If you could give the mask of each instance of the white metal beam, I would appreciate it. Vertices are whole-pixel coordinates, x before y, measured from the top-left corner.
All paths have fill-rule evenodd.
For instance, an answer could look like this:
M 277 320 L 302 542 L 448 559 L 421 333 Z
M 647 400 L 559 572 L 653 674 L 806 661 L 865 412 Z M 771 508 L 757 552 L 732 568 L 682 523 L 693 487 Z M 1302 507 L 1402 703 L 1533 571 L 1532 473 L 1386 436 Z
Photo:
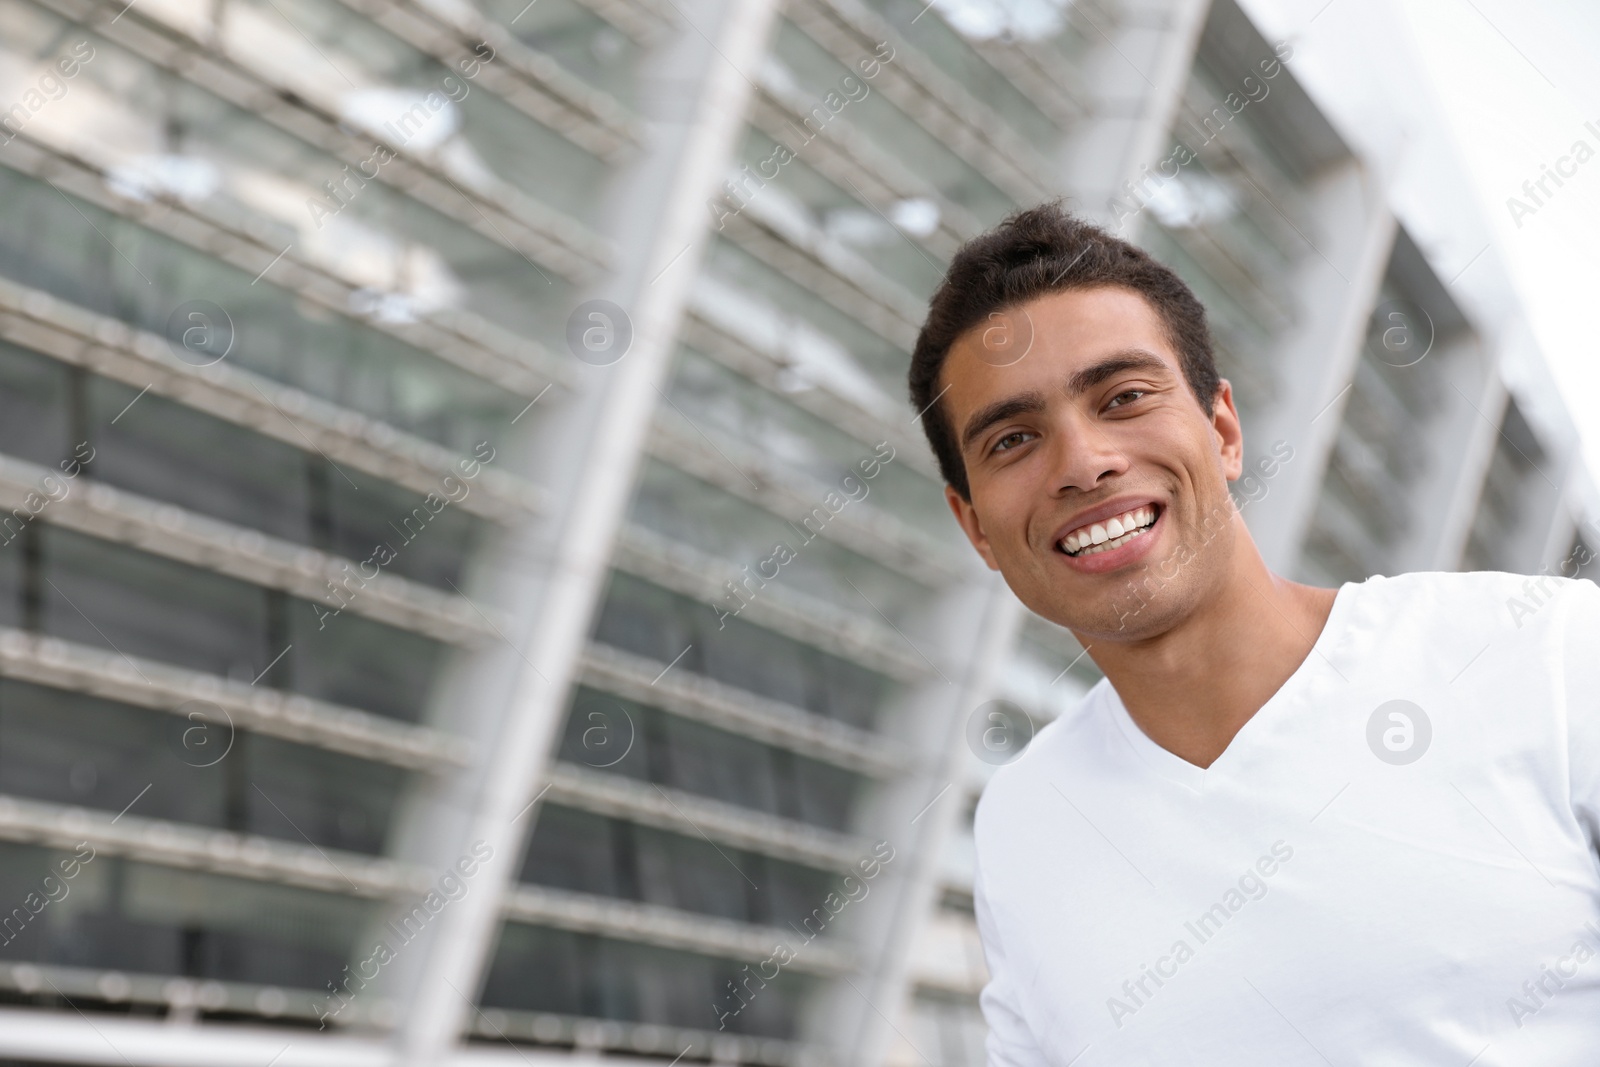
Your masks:
M 1312 185 L 1310 201 L 1319 232 L 1309 235 L 1293 282 L 1305 314 L 1277 347 L 1284 369 L 1281 394 L 1245 431 L 1246 469 L 1270 455 L 1280 441 L 1294 451 L 1271 478 L 1269 493 L 1248 512 L 1251 531 L 1268 565 L 1280 573 L 1294 573 L 1326 471 L 1328 457 L 1338 433 L 1367 321 L 1394 239 L 1396 224 L 1372 173 L 1362 163 L 1352 160 L 1336 166 Z
M 643 79 L 675 90 L 656 101 L 661 111 L 646 118 L 644 150 L 637 166 L 622 178 L 611 217 L 618 245 L 637 252 L 608 285 L 592 294 L 625 308 L 633 330 L 632 346 L 621 360 L 604 366 L 579 365 L 572 400 L 553 410 L 531 431 L 532 465 L 548 469 L 554 527 L 525 531 L 522 558 L 547 560 L 540 574 L 484 571 L 477 585 L 514 598 L 523 618 L 500 651 L 464 668 L 440 710 L 463 720 L 463 731 L 485 742 L 486 761 L 436 794 L 415 795 L 400 847 L 442 867 L 481 839 L 495 850 L 469 894 L 444 913 L 395 977 L 408 1008 L 398 1039 L 406 1064 L 430 1067 L 444 1060 L 464 1032 L 497 939 L 503 900 L 517 870 L 529 826 L 561 728 L 570 686 L 578 673 L 589 627 L 608 575 L 612 547 L 621 524 L 711 219 L 707 206 L 727 169 L 753 88 L 749 73 L 757 67 L 775 12 L 774 0 L 701 0 L 677 5 L 688 25 L 647 59 Z

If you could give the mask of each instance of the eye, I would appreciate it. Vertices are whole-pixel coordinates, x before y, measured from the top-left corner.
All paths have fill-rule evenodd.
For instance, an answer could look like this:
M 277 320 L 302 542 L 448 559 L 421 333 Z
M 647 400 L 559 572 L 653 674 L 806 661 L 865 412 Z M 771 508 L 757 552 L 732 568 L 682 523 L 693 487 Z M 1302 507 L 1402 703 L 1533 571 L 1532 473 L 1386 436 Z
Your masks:
M 1009 450 L 1023 443 L 1034 435 L 1024 431 L 1014 431 L 999 439 L 995 444 L 992 450 L 994 452 Z
M 1111 399 L 1107 406 L 1109 408 L 1123 406 L 1136 400 L 1145 395 L 1143 390 L 1132 389 L 1124 391 Z

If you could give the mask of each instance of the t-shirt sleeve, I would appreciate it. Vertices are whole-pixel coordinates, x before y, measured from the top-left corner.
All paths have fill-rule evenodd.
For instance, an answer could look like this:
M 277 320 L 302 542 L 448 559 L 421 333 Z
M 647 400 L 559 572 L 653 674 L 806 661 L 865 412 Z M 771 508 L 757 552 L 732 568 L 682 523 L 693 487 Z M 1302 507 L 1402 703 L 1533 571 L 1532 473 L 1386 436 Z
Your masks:
M 1592 848 L 1600 855 L 1600 587 L 1591 581 L 1581 579 L 1571 581 L 1563 638 L 1563 656 L 1570 780 L 1574 813 L 1587 832 Z
M 980 1004 L 988 1029 L 986 1041 L 986 1067 L 1049 1067 L 1046 1059 L 1035 1043 L 1024 1017 L 1013 984 L 1017 977 L 1007 965 L 1007 958 L 986 899 L 980 870 L 974 881 L 974 905 L 980 937 L 990 978 L 980 994 Z

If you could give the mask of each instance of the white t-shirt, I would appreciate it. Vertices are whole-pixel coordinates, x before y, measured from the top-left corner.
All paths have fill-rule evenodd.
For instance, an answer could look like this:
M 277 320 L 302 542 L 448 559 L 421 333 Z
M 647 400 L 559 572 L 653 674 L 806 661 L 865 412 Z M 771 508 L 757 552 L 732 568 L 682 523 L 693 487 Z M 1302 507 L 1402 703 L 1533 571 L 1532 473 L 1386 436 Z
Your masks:
M 1151 742 L 1104 680 L 990 782 L 977 809 L 977 916 L 992 979 L 982 992 L 991 1067 L 1120 1067 L 1191 1064 L 1237 1067 L 1595 1067 L 1600 1058 L 1600 589 L 1587 581 L 1505 575 L 1425 573 L 1344 585 L 1311 655 L 1205 770 Z

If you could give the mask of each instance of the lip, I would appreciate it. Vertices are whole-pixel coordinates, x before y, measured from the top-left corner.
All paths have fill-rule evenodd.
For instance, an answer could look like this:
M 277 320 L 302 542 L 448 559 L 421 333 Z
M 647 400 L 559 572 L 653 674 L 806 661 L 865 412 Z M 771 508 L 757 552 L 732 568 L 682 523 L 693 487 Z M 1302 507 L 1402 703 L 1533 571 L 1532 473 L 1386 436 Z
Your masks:
M 1118 569 L 1136 561 L 1149 551 L 1163 525 L 1167 512 L 1167 506 L 1157 498 L 1134 496 L 1116 498 L 1075 515 L 1055 531 L 1050 542 L 1050 551 L 1066 564 L 1084 573 L 1101 573 Z M 1118 548 L 1100 552 L 1084 557 L 1068 556 L 1057 547 L 1068 533 L 1083 526 L 1104 521 L 1143 506 L 1155 507 L 1157 513 L 1155 521 L 1147 528 L 1145 534 Z

